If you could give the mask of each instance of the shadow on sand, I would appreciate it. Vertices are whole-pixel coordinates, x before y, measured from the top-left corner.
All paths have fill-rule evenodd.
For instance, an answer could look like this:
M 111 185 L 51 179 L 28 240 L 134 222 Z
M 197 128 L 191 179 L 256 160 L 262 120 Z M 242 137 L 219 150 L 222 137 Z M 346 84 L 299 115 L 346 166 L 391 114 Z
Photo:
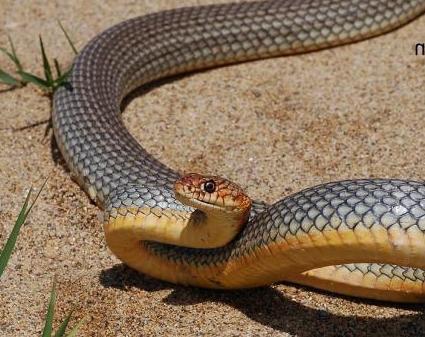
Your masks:
M 103 286 L 125 290 L 133 287 L 151 292 L 167 289 L 173 290 L 163 301 L 168 304 L 179 306 L 191 305 L 203 302 L 213 302 L 225 304 L 238 310 L 252 320 L 281 332 L 285 332 L 300 337 L 310 337 L 319 336 L 323 337 L 350 336 L 402 337 L 407 336 L 417 337 L 425 335 L 425 307 L 421 305 L 409 305 L 364 301 L 350 298 L 353 302 L 371 304 L 386 307 L 415 310 L 417 314 L 386 318 L 361 317 L 353 316 L 341 316 L 319 309 L 310 308 L 287 297 L 281 292 L 272 287 L 265 287 L 252 289 L 229 291 L 211 290 L 179 286 L 157 280 L 136 272 L 122 264 L 101 272 L 100 281 Z

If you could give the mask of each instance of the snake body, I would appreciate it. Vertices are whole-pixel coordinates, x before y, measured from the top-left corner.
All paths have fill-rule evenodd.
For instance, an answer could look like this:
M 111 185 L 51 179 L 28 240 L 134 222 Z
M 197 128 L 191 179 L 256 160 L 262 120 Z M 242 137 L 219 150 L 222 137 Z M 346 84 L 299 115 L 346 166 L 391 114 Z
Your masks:
M 357 41 L 390 31 L 414 19 L 425 11 L 425 0 L 272 0 L 267 1 L 214 5 L 171 10 L 139 17 L 117 24 L 95 37 L 82 51 L 75 61 L 68 85 L 57 90 L 54 97 L 53 127 L 57 143 L 74 177 L 91 198 L 105 209 L 105 232 L 108 245 L 119 258 L 131 267 L 158 278 L 177 283 L 214 288 L 238 288 L 264 285 L 283 280 L 287 280 L 350 295 L 395 301 L 424 301 L 425 294 L 425 183 L 412 181 L 376 179 L 340 181 L 312 187 L 287 197 L 271 205 L 253 201 L 250 217 L 245 226 L 231 242 L 216 248 L 192 248 L 149 240 L 140 232 L 140 222 L 147 218 L 152 228 L 166 217 L 172 221 L 178 213 L 194 212 L 193 208 L 176 201 L 174 184 L 181 176 L 155 159 L 139 145 L 124 126 L 120 116 L 120 104 L 123 98 L 140 85 L 172 75 L 232 63 L 268 57 L 311 51 Z

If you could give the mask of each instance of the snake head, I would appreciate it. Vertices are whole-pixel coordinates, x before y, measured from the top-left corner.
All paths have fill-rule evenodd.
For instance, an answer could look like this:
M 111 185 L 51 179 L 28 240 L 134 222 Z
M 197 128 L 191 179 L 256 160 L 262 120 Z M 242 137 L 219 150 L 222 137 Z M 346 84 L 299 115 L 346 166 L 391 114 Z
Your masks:
M 232 215 L 239 217 L 245 222 L 248 216 L 251 207 L 252 201 L 237 184 L 221 177 L 213 176 L 206 176 L 195 173 L 191 173 L 177 180 L 175 184 L 175 188 L 176 198 L 182 203 L 200 210 L 208 214 L 222 214 L 227 216 Z

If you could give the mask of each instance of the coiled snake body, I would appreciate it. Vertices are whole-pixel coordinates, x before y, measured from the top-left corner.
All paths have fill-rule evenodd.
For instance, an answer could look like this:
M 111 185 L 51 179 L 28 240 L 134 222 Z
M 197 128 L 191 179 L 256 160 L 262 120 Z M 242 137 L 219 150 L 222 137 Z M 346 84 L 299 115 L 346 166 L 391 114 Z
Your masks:
M 282 280 L 287 280 L 345 294 L 394 301 L 424 301 L 425 294 L 425 184 L 421 182 L 371 179 L 335 182 L 313 187 L 287 197 L 270 206 L 260 202 L 250 202 L 237 187 L 221 178 L 193 175 L 183 178 L 148 154 L 126 130 L 120 116 L 120 103 L 127 94 L 140 85 L 168 76 L 204 68 L 254 59 L 311 51 L 360 40 L 390 31 L 414 19 L 425 11 L 425 0 L 273 0 L 176 9 L 134 18 L 112 27 L 94 38 L 76 59 L 68 85 L 59 89 L 54 96 L 53 124 L 57 143 L 77 181 L 106 212 L 105 232 L 108 245 L 119 258 L 131 267 L 158 278 L 172 282 L 212 288 L 235 288 L 259 286 Z M 240 203 L 248 208 L 239 210 Z

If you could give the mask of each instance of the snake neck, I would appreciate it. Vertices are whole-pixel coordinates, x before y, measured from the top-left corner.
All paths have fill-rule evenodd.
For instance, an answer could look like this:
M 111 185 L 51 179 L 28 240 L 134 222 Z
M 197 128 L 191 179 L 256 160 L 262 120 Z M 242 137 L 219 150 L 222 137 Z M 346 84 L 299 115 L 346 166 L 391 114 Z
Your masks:
M 191 248 L 214 248 L 223 246 L 230 242 L 239 232 L 248 219 L 249 211 L 245 214 L 231 212 L 227 213 L 210 211 L 206 212 L 186 206 L 174 199 L 171 205 L 167 202 L 167 207 L 161 207 L 165 198 L 170 198 L 174 191 L 163 188 L 152 198 L 152 190 L 143 193 L 146 189 L 132 185 L 124 195 L 138 195 L 136 202 L 127 198 L 122 198 L 122 194 L 109 200 L 105 218 L 104 228 L 109 246 L 122 245 L 126 246 L 133 242 L 151 241 L 161 243 Z M 157 203 L 152 206 L 152 202 Z

